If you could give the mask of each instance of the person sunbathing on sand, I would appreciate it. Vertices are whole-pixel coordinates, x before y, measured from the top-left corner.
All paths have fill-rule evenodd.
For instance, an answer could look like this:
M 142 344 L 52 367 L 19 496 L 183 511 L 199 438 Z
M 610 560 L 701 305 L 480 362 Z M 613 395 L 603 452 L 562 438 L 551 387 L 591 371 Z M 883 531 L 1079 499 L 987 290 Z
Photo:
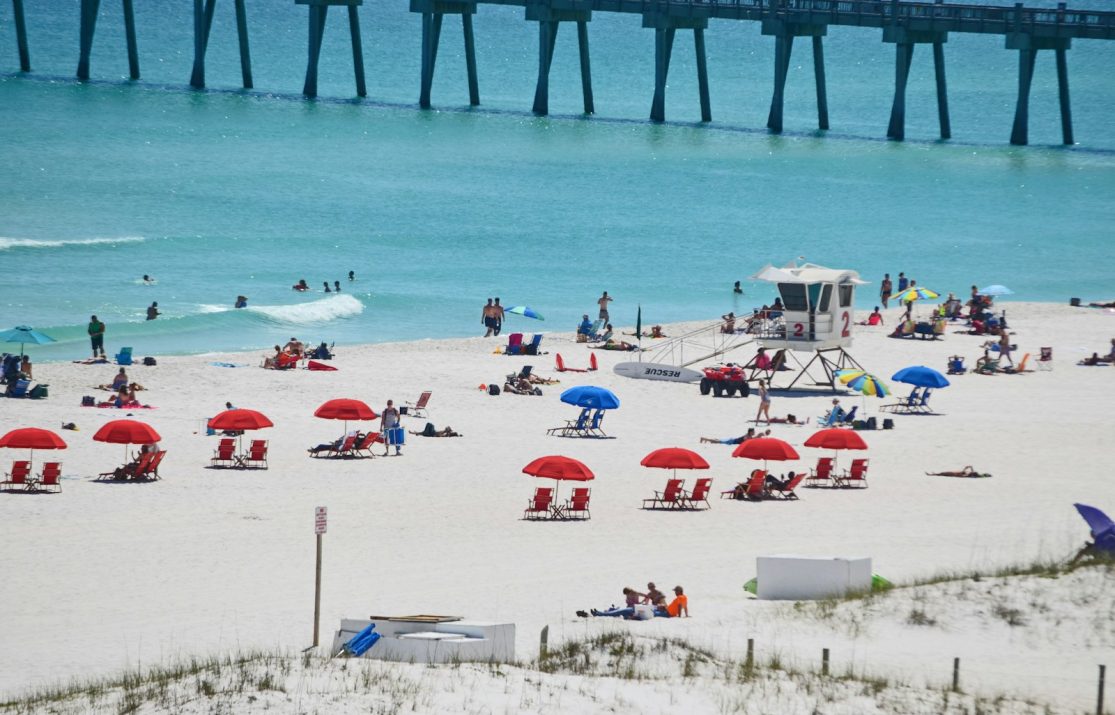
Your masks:
M 985 478 L 993 476 L 989 473 L 980 473 L 974 470 L 973 466 L 969 465 L 958 471 L 927 472 L 924 474 L 931 476 L 944 476 L 953 477 L 976 478 Z
M 503 388 L 505 392 L 522 395 L 542 395 L 541 390 L 532 386 L 531 382 L 526 378 L 519 376 L 509 375 Z
M 799 421 L 794 414 L 788 414 L 786 418 L 780 418 L 776 417 L 768 419 L 768 424 L 781 424 L 804 425 L 809 423 L 809 418 L 807 418 L 803 421 Z
M 1080 360 L 1077 364 L 1084 366 L 1098 366 L 1104 364 L 1104 360 L 1098 356 L 1098 353 L 1094 353 L 1091 357 Z
M 601 610 L 595 609 L 591 609 L 591 615 L 601 617 L 620 617 L 626 619 L 632 619 L 635 615 L 635 607 L 647 596 L 625 586 L 622 590 L 624 595 L 626 604 L 624 608 L 617 608 L 613 606 L 609 609 Z M 588 617 L 589 614 L 584 611 L 578 611 L 577 615 L 581 617 Z
M 1104 308 L 1115 308 L 1115 302 L 1101 303 L 1093 302 L 1089 303 L 1089 307 Z
M 613 339 L 609 339 L 602 345 L 590 346 L 590 349 L 597 349 L 621 351 L 634 351 L 638 349 L 636 345 L 633 345 L 624 341 L 616 341 Z
M 435 429 L 432 423 L 427 423 L 426 429 L 422 431 L 410 431 L 410 433 L 417 436 L 434 437 L 461 437 L 462 435 L 454 431 L 451 427 L 447 426 L 441 430 Z
M 747 440 L 755 437 L 755 428 L 749 428 L 746 434 L 738 437 L 721 439 L 704 437 L 700 437 L 700 443 L 729 444 L 731 445 L 740 444 Z

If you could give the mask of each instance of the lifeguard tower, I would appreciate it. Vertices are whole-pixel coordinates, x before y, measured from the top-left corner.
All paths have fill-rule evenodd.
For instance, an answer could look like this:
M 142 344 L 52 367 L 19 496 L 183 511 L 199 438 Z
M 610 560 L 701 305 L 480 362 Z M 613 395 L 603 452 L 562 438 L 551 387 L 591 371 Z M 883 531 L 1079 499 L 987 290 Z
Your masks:
M 761 318 L 762 322 L 755 340 L 769 352 L 781 351 L 782 360 L 794 360 L 802 369 L 784 389 L 792 389 L 803 376 L 809 375 L 814 385 L 835 388 L 834 370 L 860 366 L 846 350 L 853 342 L 855 286 L 866 284 L 854 270 L 836 269 L 807 263 L 801 266 L 776 267 L 768 265 L 750 279 L 775 284 L 783 307 L 780 316 L 776 310 Z M 812 353 L 810 359 L 803 365 L 794 353 Z M 824 379 L 818 379 L 810 373 L 818 366 L 824 371 Z

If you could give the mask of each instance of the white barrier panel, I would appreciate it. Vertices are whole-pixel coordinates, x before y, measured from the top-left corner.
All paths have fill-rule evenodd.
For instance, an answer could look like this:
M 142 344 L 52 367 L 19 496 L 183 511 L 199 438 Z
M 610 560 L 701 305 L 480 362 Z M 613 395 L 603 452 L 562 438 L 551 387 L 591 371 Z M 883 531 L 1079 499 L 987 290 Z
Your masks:
M 376 626 L 375 630 L 381 637 L 362 657 L 389 661 L 423 663 L 471 662 L 499 662 L 508 663 L 514 661 L 515 639 L 515 624 L 500 624 L 467 620 L 460 620 L 437 623 L 387 619 L 343 619 L 333 641 L 332 653 L 337 655 L 342 649 L 343 645 L 373 622 Z
M 772 600 L 801 600 L 820 599 L 870 590 L 872 581 L 871 559 L 867 557 L 856 558 L 788 555 L 757 556 L 757 598 Z

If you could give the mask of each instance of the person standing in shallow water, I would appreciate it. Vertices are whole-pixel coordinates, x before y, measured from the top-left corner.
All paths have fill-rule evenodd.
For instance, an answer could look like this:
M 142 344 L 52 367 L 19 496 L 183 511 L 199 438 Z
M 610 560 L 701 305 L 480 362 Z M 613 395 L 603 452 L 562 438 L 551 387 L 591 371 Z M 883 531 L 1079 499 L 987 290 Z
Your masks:
M 148 321 L 156 319 L 161 314 L 158 308 L 157 302 L 153 302 L 147 309 L 147 316 L 146 318 Z
M 103 344 L 105 329 L 105 325 L 99 321 L 96 315 L 92 315 L 87 330 L 91 340 L 92 352 L 94 358 L 98 357 L 98 350 L 101 358 L 105 357 Z
M 486 329 L 485 337 L 491 337 L 495 329 L 495 322 L 493 308 L 493 302 L 492 298 L 488 298 L 487 303 L 482 310 L 482 324 Z
M 500 303 L 500 297 L 494 298 L 493 311 L 493 316 L 495 320 L 494 333 L 495 336 L 499 336 L 502 328 L 502 324 L 505 313 L 503 308 Z

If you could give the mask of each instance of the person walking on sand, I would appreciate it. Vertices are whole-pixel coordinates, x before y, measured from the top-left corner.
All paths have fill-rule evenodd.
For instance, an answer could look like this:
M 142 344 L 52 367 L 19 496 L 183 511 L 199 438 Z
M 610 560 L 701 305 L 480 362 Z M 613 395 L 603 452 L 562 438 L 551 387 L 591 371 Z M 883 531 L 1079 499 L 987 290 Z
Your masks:
M 1010 337 L 1011 333 L 1002 329 L 999 342 L 999 349 L 1000 357 L 1008 361 L 1013 368 L 1014 364 L 1011 354 L 1012 348 L 1010 341 Z
M 488 297 L 487 303 L 482 310 L 482 324 L 486 329 L 485 337 L 491 337 L 495 329 L 495 323 L 493 305 L 493 299 Z
M 105 354 L 103 345 L 105 329 L 105 325 L 99 321 L 96 315 L 92 315 L 87 330 L 90 337 L 93 355 L 94 359 L 98 357 L 98 350 L 101 358 L 105 358 Z
M 599 306 L 599 313 L 598 317 L 606 323 L 610 322 L 609 310 L 608 305 L 613 299 L 609 296 L 607 291 L 604 291 L 601 298 L 597 301 Z
M 893 291 L 893 284 L 888 273 L 886 273 L 881 283 L 880 294 L 880 298 L 883 309 L 887 309 L 889 300 Z
M 756 425 L 764 415 L 769 426 L 771 422 L 769 411 L 771 403 L 769 392 L 766 380 L 760 379 L 758 384 L 760 403 L 755 421 Z
M 400 419 L 400 414 L 397 408 L 394 407 L 393 400 L 389 399 L 381 415 L 381 420 L 380 431 L 384 438 L 385 446 L 385 451 L 382 456 L 387 456 L 389 452 L 389 446 L 393 443 L 395 446 L 397 456 L 401 455 L 401 451 L 400 442 L 387 433 L 389 431 L 399 427 Z
M 499 336 L 502 328 L 502 324 L 505 314 L 504 308 L 500 305 L 500 297 L 494 298 L 493 312 L 493 316 L 495 320 L 494 336 Z

